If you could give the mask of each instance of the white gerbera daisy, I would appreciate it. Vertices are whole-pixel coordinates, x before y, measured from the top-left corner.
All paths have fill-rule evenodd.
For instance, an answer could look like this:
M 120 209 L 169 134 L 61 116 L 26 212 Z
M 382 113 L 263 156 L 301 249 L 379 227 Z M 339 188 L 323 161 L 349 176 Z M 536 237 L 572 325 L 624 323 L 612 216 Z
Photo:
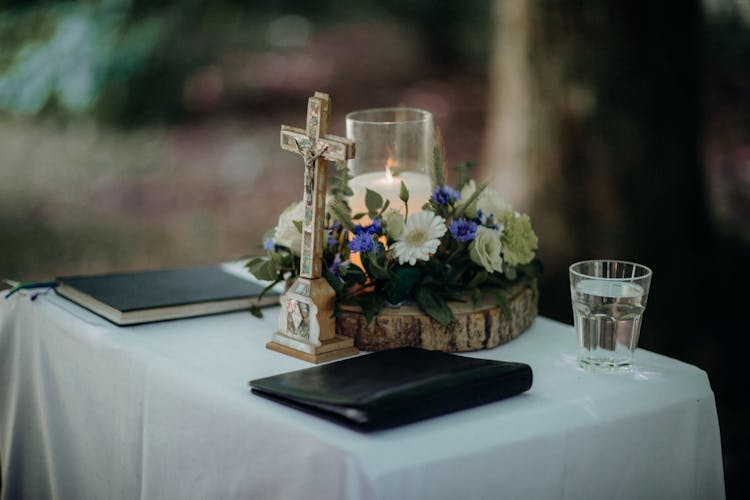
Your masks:
M 400 235 L 391 248 L 392 253 L 398 260 L 400 264 L 408 263 L 413 266 L 417 260 L 429 260 L 430 255 L 436 251 L 440 243 L 439 238 L 445 234 L 447 229 L 443 218 L 431 212 L 421 211 L 409 216 Z

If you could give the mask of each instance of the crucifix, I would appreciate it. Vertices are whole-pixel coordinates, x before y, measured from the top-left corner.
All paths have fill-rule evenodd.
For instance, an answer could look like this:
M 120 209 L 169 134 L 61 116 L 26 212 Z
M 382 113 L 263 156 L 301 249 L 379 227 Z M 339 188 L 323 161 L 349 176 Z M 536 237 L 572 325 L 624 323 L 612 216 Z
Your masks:
M 327 361 L 353 355 L 359 352 L 350 337 L 335 335 L 335 321 L 332 317 L 335 293 L 322 274 L 327 174 L 328 161 L 345 161 L 354 157 L 355 146 L 352 140 L 328 134 L 330 111 L 330 98 L 326 93 L 317 92 L 308 101 L 306 130 L 282 125 L 280 136 L 281 148 L 301 155 L 305 164 L 303 199 L 305 209 L 302 227 L 302 238 L 299 277 L 282 297 L 278 328 L 267 348 L 315 363 Z

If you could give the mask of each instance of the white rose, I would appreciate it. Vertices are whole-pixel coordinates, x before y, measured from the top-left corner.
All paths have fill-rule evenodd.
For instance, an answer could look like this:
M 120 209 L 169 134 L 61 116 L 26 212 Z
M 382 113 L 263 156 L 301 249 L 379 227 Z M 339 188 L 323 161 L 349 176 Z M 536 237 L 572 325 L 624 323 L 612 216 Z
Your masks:
M 497 191 L 487 186 L 482 192 L 476 201 L 466 208 L 465 213 L 467 217 L 472 218 L 476 217 L 478 209 L 482 211 L 484 217 L 488 217 L 493 214 L 496 220 L 500 214 L 508 210 L 512 209 L 511 204 L 504 199 Z M 477 190 L 475 180 L 470 180 L 461 190 L 461 200 L 466 201 Z
M 301 255 L 301 247 L 302 235 L 294 223 L 296 220 L 299 225 L 304 219 L 304 202 L 300 201 L 287 207 L 279 216 L 278 223 L 274 231 L 273 240 L 274 244 L 288 248 L 295 255 Z
M 469 254 L 471 261 L 481 266 L 489 272 L 502 272 L 502 263 L 501 251 L 502 247 L 499 233 L 496 231 L 483 226 L 478 226 L 475 239 L 469 244 Z
M 283 246 L 290 249 L 293 254 L 297 256 L 301 255 L 302 236 L 301 232 L 294 223 L 295 221 L 299 224 L 303 224 L 305 211 L 304 201 L 300 201 L 289 206 L 279 215 L 278 224 L 274 230 L 274 234 L 272 240 L 275 245 Z M 329 214 L 328 208 L 333 201 L 333 197 L 329 194 L 326 198 L 326 216 L 330 215 Z
M 385 225 L 385 231 L 388 237 L 392 239 L 397 239 L 402 234 L 404 226 L 404 216 L 395 209 L 388 209 L 383 215 L 383 221 Z

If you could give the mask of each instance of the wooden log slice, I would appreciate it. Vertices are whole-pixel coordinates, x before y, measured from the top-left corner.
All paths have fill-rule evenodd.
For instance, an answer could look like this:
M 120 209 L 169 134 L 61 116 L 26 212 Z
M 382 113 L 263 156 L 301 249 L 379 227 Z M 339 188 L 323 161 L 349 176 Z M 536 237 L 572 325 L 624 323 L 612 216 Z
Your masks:
M 450 302 L 454 317 L 446 328 L 415 306 L 385 307 L 368 326 L 360 307 L 343 305 L 336 321 L 336 333 L 354 338 L 355 346 L 363 350 L 374 351 L 410 346 L 447 352 L 463 352 L 491 348 L 516 338 L 531 325 L 538 313 L 538 298 L 531 288 L 525 285 L 518 285 L 505 292 L 512 312 L 510 320 L 491 295 L 485 295 L 475 308 L 471 302 Z

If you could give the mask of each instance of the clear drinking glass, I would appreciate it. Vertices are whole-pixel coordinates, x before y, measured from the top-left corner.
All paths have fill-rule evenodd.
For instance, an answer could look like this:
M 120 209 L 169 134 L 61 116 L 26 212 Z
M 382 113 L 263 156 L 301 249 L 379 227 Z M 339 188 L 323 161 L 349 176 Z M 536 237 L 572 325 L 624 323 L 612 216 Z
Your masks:
M 632 366 L 634 351 L 637 346 L 652 275 L 652 271 L 647 267 L 636 263 L 617 260 L 589 260 L 572 264 L 569 269 L 571 297 L 578 340 L 578 363 L 580 367 L 613 371 L 629 370 Z
M 351 112 L 346 117 L 346 136 L 356 142 L 356 157 L 347 163 L 352 177 L 349 185 L 354 193 L 349 202 L 353 213 L 366 212 L 364 200 L 366 189 L 370 189 L 382 195 L 384 199 L 390 200 L 390 206 L 403 211 L 403 205 L 398 196 L 402 180 L 410 193 L 409 212 L 418 211 L 431 195 L 431 183 L 429 171 L 433 156 L 434 136 L 433 116 L 430 112 L 412 108 L 378 108 Z

